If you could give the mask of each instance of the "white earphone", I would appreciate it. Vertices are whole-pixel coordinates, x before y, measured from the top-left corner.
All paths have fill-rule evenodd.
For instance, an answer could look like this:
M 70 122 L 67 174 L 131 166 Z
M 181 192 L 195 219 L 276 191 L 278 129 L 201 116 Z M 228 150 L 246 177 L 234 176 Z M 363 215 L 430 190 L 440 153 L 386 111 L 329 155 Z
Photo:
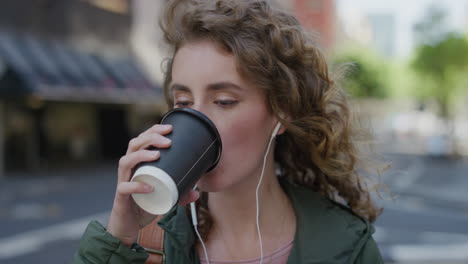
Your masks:
M 281 124 L 279 120 L 273 131 L 271 137 L 275 137 L 279 131 L 280 127 L 281 129 Z
M 271 136 L 271 137 L 275 137 L 279 131 L 279 130 L 281 127 L 281 122 L 279 119 L 275 127 Z M 277 114 L 279 115 L 278 116 L 282 119 L 286 118 L 285 117 L 285 114 L 281 112 Z
M 263 245 L 262 240 L 259 223 L 259 201 L 258 194 L 260 186 L 262 181 L 266 163 L 267 156 L 268 156 L 272 141 L 275 138 L 281 127 L 281 123 L 282 122 L 278 121 L 271 135 L 264 158 L 261 175 L 256 189 L 256 218 L 257 230 L 259 238 L 260 250 L 260 264 L 264 263 L 263 262 Z M 192 223 L 194 227 L 196 233 L 201 243 L 203 249 L 207 264 L 210 264 L 206 246 L 197 228 L 198 224 L 195 201 L 190 204 Z M 284 114 L 279 113 L 279 117 L 284 118 Z M 194 189 L 197 187 L 195 185 Z

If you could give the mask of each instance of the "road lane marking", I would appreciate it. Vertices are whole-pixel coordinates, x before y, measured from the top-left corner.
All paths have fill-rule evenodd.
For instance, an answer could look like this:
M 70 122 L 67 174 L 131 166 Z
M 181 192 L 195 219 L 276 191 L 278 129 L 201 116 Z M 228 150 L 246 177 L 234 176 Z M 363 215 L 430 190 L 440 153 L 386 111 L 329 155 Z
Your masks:
M 0 238 L 0 259 L 7 259 L 31 253 L 39 250 L 47 244 L 52 242 L 67 239 L 79 239 L 83 233 L 88 224 L 92 220 L 97 220 L 102 223 L 106 223 L 110 212 L 105 212 L 58 224 L 38 229 L 21 233 L 8 237 Z
M 463 244 L 441 245 L 398 245 L 390 247 L 389 250 L 390 255 L 394 261 L 405 263 L 406 262 L 411 262 L 416 261 L 419 263 L 449 262 L 458 261 L 468 261 L 468 243 L 461 243 Z
M 376 231 L 374 238 L 379 246 L 383 256 L 385 256 L 387 261 L 391 260 L 394 263 L 467 263 L 468 257 L 468 235 L 442 232 L 414 232 L 401 229 L 387 228 L 376 225 Z M 410 238 L 413 242 L 402 243 L 400 240 Z M 392 242 L 400 239 L 399 243 Z M 385 235 L 376 235 L 379 233 Z

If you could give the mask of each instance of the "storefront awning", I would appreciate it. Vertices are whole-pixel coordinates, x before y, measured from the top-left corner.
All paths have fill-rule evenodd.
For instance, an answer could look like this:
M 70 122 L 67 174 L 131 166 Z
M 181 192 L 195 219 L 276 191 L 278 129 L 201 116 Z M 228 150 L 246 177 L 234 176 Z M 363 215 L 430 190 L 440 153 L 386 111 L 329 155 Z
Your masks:
M 162 91 L 160 87 L 151 83 L 132 58 L 128 57 L 114 58 L 108 58 L 78 50 L 65 43 L 54 40 L 41 39 L 31 35 L 0 32 L 0 61 L 3 65 L 0 74 L 0 97 L 36 96 L 45 100 L 64 101 L 96 102 L 101 103 L 139 103 L 158 102 L 162 101 Z

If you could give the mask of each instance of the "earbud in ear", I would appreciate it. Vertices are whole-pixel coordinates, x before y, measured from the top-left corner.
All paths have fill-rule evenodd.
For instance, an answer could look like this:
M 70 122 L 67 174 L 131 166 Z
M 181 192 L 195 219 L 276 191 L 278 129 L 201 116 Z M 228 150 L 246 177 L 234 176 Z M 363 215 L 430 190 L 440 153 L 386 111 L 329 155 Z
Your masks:
M 281 122 L 280 124 L 279 120 L 273 131 L 271 137 L 275 137 L 276 136 L 278 132 L 281 127 Z
M 278 132 L 281 127 L 281 124 L 279 120 L 273 131 L 271 137 L 275 137 L 276 136 Z M 285 118 L 285 117 L 284 113 L 281 112 L 277 115 L 283 119 Z

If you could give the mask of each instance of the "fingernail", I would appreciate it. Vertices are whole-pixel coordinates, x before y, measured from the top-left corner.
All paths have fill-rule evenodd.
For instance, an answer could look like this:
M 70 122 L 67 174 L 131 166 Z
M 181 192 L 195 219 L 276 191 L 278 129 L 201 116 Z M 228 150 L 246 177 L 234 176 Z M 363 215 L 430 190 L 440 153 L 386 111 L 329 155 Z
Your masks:
M 150 155 L 152 156 L 150 157 L 154 157 L 154 158 L 158 156 L 159 156 L 160 152 L 161 151 L 151 151 Z
M 144 190 L 149 192 L 153 190 L 153 186 L 146 184 L 145 184 L 143 188 L 144 188 Z
M 168 144 L 172 142 L 169 138 L 164 138 L 163 141 L 164 144 Z

